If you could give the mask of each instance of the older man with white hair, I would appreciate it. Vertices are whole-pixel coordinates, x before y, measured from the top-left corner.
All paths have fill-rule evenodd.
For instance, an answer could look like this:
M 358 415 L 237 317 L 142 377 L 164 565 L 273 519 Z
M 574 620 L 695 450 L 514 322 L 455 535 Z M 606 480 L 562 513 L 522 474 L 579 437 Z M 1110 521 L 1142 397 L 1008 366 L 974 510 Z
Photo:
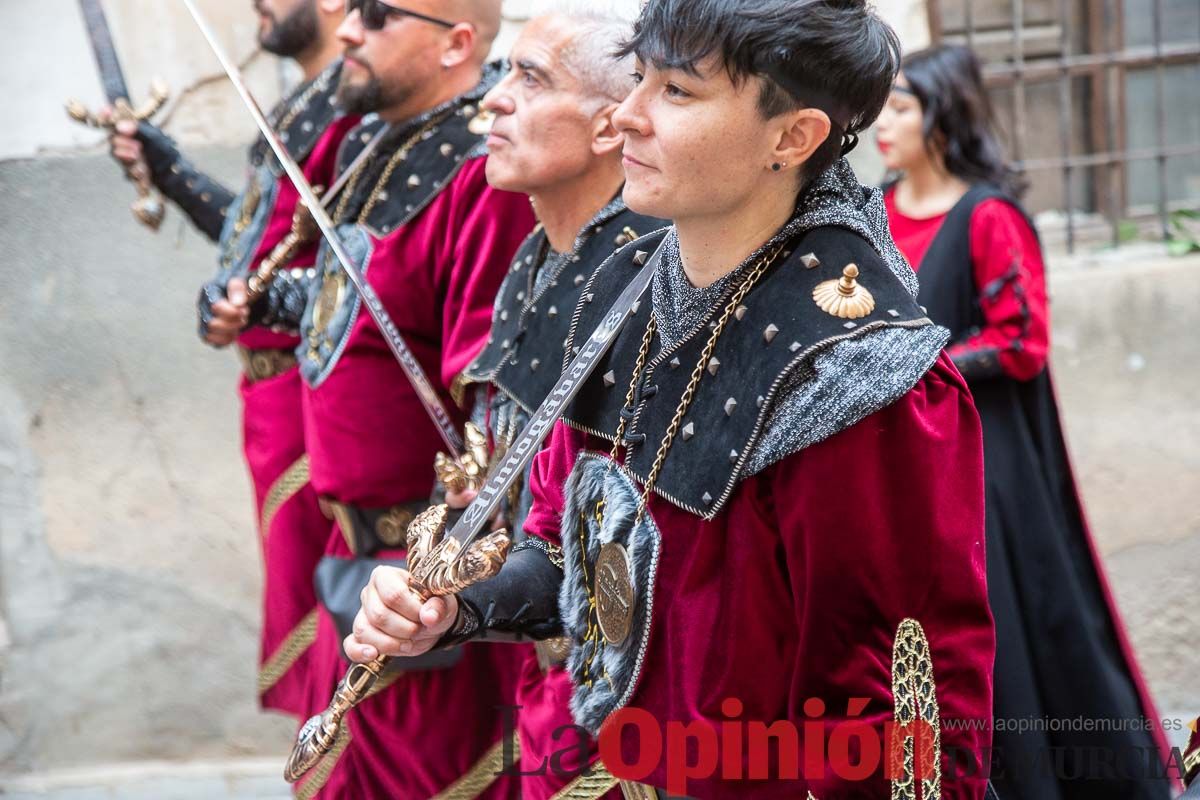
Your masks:
M 631 32 L 630 20 L 610 5 L 558 3 L 526 24 L 510 53 L 510 72 L 483 98 L 482 107 L 496 115 L 488 140 L 487 178 L 491 187 L 528 194 L 540 224 L 519 249 L 497 297 L 488 344 L 459 376 L 458 387 L 471 394 L 476 424 L 485 431 L 492 453 L 505 450 L 551 389 L 559 373 L 571 317 L 589 275 L 618 248 L 664 225 L 664 221 L 631 212 L 619 196 L 624 182 L 621 134 L 612 126 L 612 113 L 632 88 L 631 65 L 619 62 L 612 53 Z M 555 640 L 560 614 L 551 594 L 535 592 L 546 601 L 523 609 L 502 607 L 483 599 L 495 590 L 490 584 L 485 594 L 468 589 L 459 596 L 459 621 L 441 644 L 447 645 L 470 636 L 487 640 L 538 639 L 536 656 L 529 654 L 515 700 L 520 749 L 519 764 L 508 763 L 509 773 L 519 766 L 522 798 L 619 796 L 615 779 L 606 773 L 585 772 L 596 760 L 596 745 L 585 731 L 573 725 L 568 704 L 571 683 L 562 666 L 563 642 Z M 395 630 L 372 622 L 391 617 L 396 596 L 391 587 L 405 578 L 403 570 L 383 568 L 375 571 L 353 634 L 346 639 L 347 653 L 356 658 L 371 658 L 408 632 L 402 621 Z M 528 539 L 513 548 L 503 580 L 547 586 L 561 581 L 561 552 L 539 539 Z M 509 497 L 502 524 L 519 533 L 532 498 L 522 482 Z M 447 495 L 451 507 L 464 507 L 473 495 L 467 492 Z

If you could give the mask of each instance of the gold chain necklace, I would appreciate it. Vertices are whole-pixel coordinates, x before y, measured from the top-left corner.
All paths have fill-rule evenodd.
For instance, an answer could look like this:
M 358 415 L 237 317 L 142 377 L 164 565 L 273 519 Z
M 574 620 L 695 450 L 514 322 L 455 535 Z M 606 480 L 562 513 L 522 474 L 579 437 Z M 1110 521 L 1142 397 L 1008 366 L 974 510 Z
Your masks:
M 362 209 L 357 216 L 357 222 L 361 224 L 365 222 L 379 201 L 384 188 L 398 165 L 407 158 L 410 151 L 424 134 L 443 122 L 452 112 L 452 110 L 430 119 L 419 129 L 391 156 Z M 350 201 L 366 166 L 365 161 L 353 174 L 345 187 L 334 215 L 334 221 L 343 221 Z
M 693 370 L 686 387 L 658 449 L 640 499 L 634 525 L 640 521 L 645 511 L 649 498 L 683 417 L 688 409 L 720 335 L 744 297 L 784 250 L 784 245 L 780 244 L 773 251 L 761 258 L 741 282 L 721 314 Z M 652 310 L 641 343 L 631 382 L 625 400 L 625 407 L 629 407 L 633 400 L 646 362 L 656 326 L 655 316 Z M 615 440 L 610 455 L 612 462 L 616 462 L 626 426 L 626 419 L 623 415 L 616 431 Z

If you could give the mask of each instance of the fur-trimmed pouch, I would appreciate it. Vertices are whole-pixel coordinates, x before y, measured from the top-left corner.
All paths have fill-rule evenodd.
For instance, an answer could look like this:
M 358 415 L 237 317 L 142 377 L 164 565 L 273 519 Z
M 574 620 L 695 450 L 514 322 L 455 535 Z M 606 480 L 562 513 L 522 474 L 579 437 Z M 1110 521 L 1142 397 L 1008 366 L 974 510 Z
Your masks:
M 566 667 L 575 685 L 570 705 L 575 722 L 596 736 L 606 717 L 629 702 L 640 677 L 651 630 L 655 583 L 661 548 L 661 532 L 647 513 L 633 526 L 642 489 L 606 455 L 587 453 L 580 456 L 565 484 L 565 503 L 561 531 L 564 554 L 564 579 L 560 593 L 560 606 L 571 645 Z

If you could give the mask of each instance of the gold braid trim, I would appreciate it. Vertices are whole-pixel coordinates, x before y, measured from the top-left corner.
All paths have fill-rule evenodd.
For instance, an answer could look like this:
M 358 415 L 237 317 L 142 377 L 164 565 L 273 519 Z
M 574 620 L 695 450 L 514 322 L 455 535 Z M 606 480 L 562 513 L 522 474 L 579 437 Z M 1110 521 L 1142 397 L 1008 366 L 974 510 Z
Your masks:
M 258 691 L 260 695 L 271 689 L 311 645 L 316 637 L 318 617 L 318 612 L 314 607 L 285 638 L 281 644 L 261 666 L 258 675 Z
M 324 787 L 345 750 L 350 743 L 351 737 L 348 726 L 342 726 L 332 748 L 320 761 L 313 770 L 309 779 L 298 788 L 295 794 L 296 800 L 310 800 Z
M 262 510 L 260 526 L 260 533 L 263 539 L 267 538 L 274 517 L 281 506 L 302 489 L 304 485 L 308 483 L 310 474 L 308 454 L 304 454 L 277 478 L 270 487 L 265 497 Z
M 928 642 L 922 627 L 915 619 L 905 618 L 898 626 L 893 645 L 892 680 L 894 719 L 899 729 L 908 728 L 912 734 L 903 741 L 903 774 L 891 782 L 891 800 L 916 800 L 917 780 L 915 758 L 915 744 L 922 744 L 920 755 L 923 769 L 932 768 L 932 775 L 920 781 L 922 798 L 941 798 L 940 769 L 940 719 L 932 661 Z M 933 736 L 922 735 L 918 721 L 927 724 Z M 891 758 L 890 751 L 884 758 Z
M 591 774 L 581 774 L 557 793 L 552 796 L 551 800 L 594 800 L 600 797 L 621 783 L 617 778 L 610 773 L 601 761 L 597 760 L 589 768 Z
M 504 760 L 504 741 L 500 740 L 482 758 L 461 777 L 441 792 L 430 800 L 472 800 L 477 797 L 494 782 L 505 767 Z M 519 744 L 514 736 L 511 742 L 513 753 L 519 758 Z

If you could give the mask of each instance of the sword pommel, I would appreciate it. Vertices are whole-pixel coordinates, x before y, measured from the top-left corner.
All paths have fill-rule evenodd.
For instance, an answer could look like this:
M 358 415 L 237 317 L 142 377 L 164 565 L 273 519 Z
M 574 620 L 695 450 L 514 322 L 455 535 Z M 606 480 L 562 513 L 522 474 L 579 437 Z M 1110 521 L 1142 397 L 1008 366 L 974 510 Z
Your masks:
M 151 119 L 163 106 L 169 98 L 169 88 L 163 80 L 157 78 L 152 81 L 150 96 L 136 108 L 132 107 L 127 98 L 120 97 L 113 100 L 111 109 L 95 114 L 77 99 L 69 99 L 66 104 L 66 111 L 71 118 L 84 125 L 114 133 L 118 123 L 124 121 L 138 122 Z M 165 216 L 165 205 L 154 191 L 150 176 L 146 170 L 127 169 L 127 176 L 134 182 L 139 197 L 130 207 L 137 220 L 152 230 L 158 230 Z

